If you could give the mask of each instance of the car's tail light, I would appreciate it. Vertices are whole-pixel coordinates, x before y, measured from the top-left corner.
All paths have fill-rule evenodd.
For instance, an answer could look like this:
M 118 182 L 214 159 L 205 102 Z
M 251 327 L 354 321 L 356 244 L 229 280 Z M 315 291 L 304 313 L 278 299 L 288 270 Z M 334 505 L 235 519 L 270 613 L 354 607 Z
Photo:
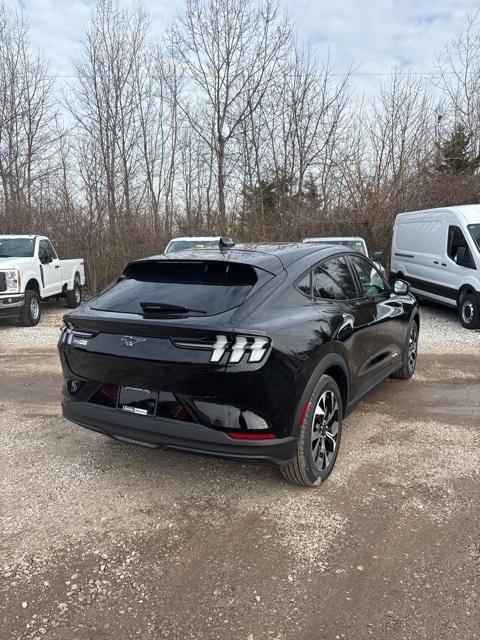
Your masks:
M 271 343 L 270 339 L 266 337 L 243 335 L 232 336 L 231 338 L 226 335 L 221 334 L 216 336 L 215 342 L 205 342 L 189 341 L 182 339 L 172 339 L 175 346 L 183 348 L 209 350 L 212 351 L 210 362 L 215 363 L 221 362 L 225 355 L 228 354 L 228 363 L 239 363 L 247 353 L 249 363 L 256 363 L 261 362 L 269 350 Z
M 97 333 L 74 329 L 70 323 L 65 322 L 61 328 L 60 344 L 70 345 L 77 346 L 85 346 L 88 344 L 88 340 L 94 337 Z

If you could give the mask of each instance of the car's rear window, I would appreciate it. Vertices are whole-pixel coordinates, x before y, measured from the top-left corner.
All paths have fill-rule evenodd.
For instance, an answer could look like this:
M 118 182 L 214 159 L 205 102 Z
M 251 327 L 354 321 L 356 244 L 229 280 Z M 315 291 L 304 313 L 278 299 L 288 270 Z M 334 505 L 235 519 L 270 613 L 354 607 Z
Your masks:
M 235 263 L 211 261 L 146 261 L 129 264 L 125 269 L 124 278 L 103 293 L 93 302 L 92 307 L 98 310 L 159 316 L 178 315 L 182 316 L 199 315 L 213 315 L 241 305 L 258 280 L 256 269 L 249 265 Z

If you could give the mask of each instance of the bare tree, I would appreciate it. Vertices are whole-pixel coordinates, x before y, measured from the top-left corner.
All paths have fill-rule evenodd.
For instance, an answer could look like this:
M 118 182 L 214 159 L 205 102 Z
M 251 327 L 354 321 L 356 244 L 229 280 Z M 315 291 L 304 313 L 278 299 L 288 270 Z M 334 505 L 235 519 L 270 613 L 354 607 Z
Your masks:
M 228 147 L 247 118 L 258 109 L 269 87 L 279 71 L 287 52 L 290 39 L 290 27 L 288 21 L 280 18 L 277 5 L 270 0 L 255 5 L 249 0 L 187 0 L 185 16 L 178 18 L 172 29 L 172 40 L 174 44 L 174 54 L 182 63 L 191 83 L 187 100 L 196 102 L 195 109 L 188 108 L 184 102 L 180 106 L 192 127 L 212 149 L 216 158 L 218 204 L 220 225 L 226 225 L 226 160 Z
M 8 228 L 13 224 L 21 227 L 32 224 L 32 214 L 35 198 L 41 190 L 41 182 L 46 178 L 51 167 L 49 160 L 54 139 L 52 125 L 54 114 L 51 103 L 52 89 L 52 81 L 48 74 L 47 67 L 41 58 L 33 54 L 30 49 L 27 26 L 24 20 L 15 13 L 8 13 L 3 3 L 0 7 L 0 173 L 1 197 Z
M 444 126 L 449 126 L 452 130 L 455 125 L 462 124 L 471 136 L 475 155 L 480 157 L 480 10 L 467 17 L 466 29 L 446 45 L 443 51 L 438 54 L 435 62 L 437 73 L 434 78 L 434 82 L 442 91 L 445 97 L 445 103 L 441 115 Z
M 101 167 L 101 175 L 96 182 L 100 201 L 105 200 L 110 230 L 114 238 L 123 227 L 124 219 L 134 216 L 138 202 L 138 195 L 145 192 L 140 180 L 140 167 L 144 159 L 141 154 L 142 116 L 141 104 L 144 97 L 145 54 L 148 23 L 147 15 L 140 8 L 132 10 L 121 8 L 115 0 L 99 0 L 85 35 L 83 50 L 75 61 L 76 81 L 71 85 L 67 102 L 71 114 L 77 122 L 77 129 L 80 139 L 85 136 L 90 142 L 88 147 L 98 158 L 97 167 Z
M 421 79 L 393 73 L 392 77 L 381 86 L 379 98 L 358 108 L 350 133 L 348 146 L 345 151 L 351 160 L 343 162 L 344 185 L 349 198 L 346 204 L 348 211 L 356 214 L 357 225 L 367 237 L 376 237 L 378 242 L 388 244 L 388 231 L 391 227 L 395 213 L 412 205 L 419 178 L 426 175 L 434 149 L 434 112 L 430 98 Z

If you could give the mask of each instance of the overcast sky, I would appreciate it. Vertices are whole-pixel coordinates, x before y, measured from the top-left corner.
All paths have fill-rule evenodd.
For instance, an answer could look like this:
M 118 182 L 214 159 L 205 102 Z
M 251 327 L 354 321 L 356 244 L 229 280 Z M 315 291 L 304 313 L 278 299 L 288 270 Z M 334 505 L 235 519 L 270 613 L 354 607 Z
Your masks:
M 319 0 L 294 0 L 284 4 L 295 23 L 299 40 L 316 51 L 321 59 L 328 56 L 337 63 L 338 72 L 342 72 L 353 62 L 359 74 L 357 81 L 360 87 L 368 92 L 375 89 L 380 74 L 388 74 L 395 66 L 407 72 L 431 72 L 434 54 L 456 33 L 464 28 L 467 13 L 478 10 L 479 2 L 474 0 Z M 60 75 L 71 74 L 71 58 L 81 38 L 83 30 L 95 0 L 5 0 L 7 6 L 16 7 L 22 10 L 30 23 L 32 43 L 41 50 L 49 61 L 53 72 Z M 160 35 L 164 27 L 175 13 L 183 8 L 183 3 L 164 0 L 145 0 L 144 5 L 150 10 L 153 30 Z

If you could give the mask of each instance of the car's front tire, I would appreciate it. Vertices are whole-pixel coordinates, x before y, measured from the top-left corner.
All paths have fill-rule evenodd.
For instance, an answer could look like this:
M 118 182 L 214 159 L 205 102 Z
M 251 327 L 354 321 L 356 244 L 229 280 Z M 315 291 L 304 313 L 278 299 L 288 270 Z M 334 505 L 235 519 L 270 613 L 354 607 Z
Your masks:
M 25 295 L 24 304 L 21 310 L 19 321 L 21 326 L 35 326 L 40 322 L 41 316 L 41 302 L 38 293 L 34 290 L 26 290 Z
M 463 327 L 470 329 L 480 329 L 480 297 L 473 293 L 467 293 L 462 299 L 460 303 L 460 319 Z
M 297 443 L 297 451 L 292 461 L 281 466 L 281 472 L 286 479 L 294 483 L 305 486 L 317 486 L 326 479 L 331 472 L 335 464 L 341 439 L 342 421 L 343 416 L 341 394 L 335 381 L 329 375 L 321 375 L 313 391 L 303 418 Z

